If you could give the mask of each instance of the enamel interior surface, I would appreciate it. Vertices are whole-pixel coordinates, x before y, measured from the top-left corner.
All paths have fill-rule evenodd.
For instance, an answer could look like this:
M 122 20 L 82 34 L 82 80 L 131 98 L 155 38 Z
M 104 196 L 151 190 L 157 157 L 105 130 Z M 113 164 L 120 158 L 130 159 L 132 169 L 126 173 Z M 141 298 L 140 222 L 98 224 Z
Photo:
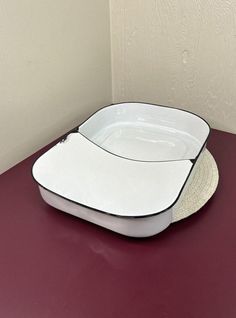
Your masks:
M 120 156 L 136 160 L 157 161 L 193 159 L 197 156 L 209 133 L 209 126 L 200 118 L 194 114 L 173 108 L 152 105 L 140 103 L 123 103 L 103 108 L 92 116 L 84 123 L 79 128 L 80 133 L 96 144 L 109 151 Z

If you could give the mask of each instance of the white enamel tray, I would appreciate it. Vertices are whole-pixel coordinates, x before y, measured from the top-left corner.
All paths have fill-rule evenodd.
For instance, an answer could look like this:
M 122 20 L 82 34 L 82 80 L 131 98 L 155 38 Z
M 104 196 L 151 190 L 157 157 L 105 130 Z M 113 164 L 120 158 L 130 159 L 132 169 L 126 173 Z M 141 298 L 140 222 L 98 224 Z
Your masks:
M 74 131 L 63 138 L 63 140 L 42 155 L 35 163 L 32 170 L 33 176 L 39 186 L 41 195 L 46 202 L 56 208 L 117 232 L 128 236 L 143 237 L 154 235 L 165 229 L 172 221 L 172 215 L 184 190 L 188 185 L 188 181 L 193 174 L 197 163 L 206 143 L 210 130 L 209 125 L 201 118 L 191 113 L 174 108 L 142 103 L 121 103 L 102 108 L 90 117 Z

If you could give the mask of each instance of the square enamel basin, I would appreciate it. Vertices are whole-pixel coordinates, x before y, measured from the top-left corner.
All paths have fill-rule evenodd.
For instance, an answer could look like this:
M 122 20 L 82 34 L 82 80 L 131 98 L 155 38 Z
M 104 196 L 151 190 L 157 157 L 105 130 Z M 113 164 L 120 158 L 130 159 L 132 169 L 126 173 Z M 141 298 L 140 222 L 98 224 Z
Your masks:
M 163 230 L 171 223 L 173 210 L 182 194 L 194 172 L 195 165 L 204 149 L 210 130 L 209 125 L 202 119 L 196 115 L 179 109 L 140 103 L 122 103 L 104 107 L 91 116 L 72 133 L 68 134 L 57 144 L 40 157 L 35 163 L 32 170 L 34 178 L 38 184 L 43 199 L 49 204 L 63 211 L 74 215 L 119 233 L 130 236 L 142 237 L 156 234 Z

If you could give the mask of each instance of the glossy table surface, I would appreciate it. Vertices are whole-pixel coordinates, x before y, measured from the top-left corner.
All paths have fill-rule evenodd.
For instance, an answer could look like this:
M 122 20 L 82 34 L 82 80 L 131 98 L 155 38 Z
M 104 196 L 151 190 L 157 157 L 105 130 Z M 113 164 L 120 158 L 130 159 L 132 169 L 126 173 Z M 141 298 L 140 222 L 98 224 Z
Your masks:
M 220 174 L 220 183 L 214 196 L 200 212 L 185 220 L 172 225 L 168 229 L 154 237 L 146 239 L 135 239 L 124 237 L 74 217 L 58 211 L 44 203 L 31 176 L 31 167 L 34 161 L 46 148 L 30 157 L 0 176 L 0 317 L 13 318 L 79 317 L 88 318 L 126 317 L 193 318 L 205 317 L 209 318 L 236 317 L 236 153 L 236 135 L 213 130 L 208 143 L 208 148 L 216 159 Z

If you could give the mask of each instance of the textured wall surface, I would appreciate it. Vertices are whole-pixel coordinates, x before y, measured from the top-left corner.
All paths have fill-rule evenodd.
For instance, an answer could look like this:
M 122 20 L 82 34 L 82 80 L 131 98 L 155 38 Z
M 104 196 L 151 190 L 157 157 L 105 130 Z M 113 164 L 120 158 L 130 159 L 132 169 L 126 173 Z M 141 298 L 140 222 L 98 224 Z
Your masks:
M 60 0 L 56 1 L 2 0 L 0 6 L 0 173 L 64 132 L 76 125 L 93 111 L 112 101 L 111 92 L 110 40 L 109 19 L 109 0 Z M 111 37 L 112 51 L 112 80 L 113 102 L 128 101 L 144 101 L 180 107 L 196 112 L 208 120 L 213 127 L 236 133 L 236 1 L 204 0 L 165 0 L 110 0 Z
M 197 113 L 206 118 L 213 127 L 236 133 L 236 1 L 206 0 L 168 0 L 164 1 L 158 0 L 110 0 L 111 22 L 113 91 L 113 101 L 144 101 L 180 107 Z
M 0 157 L 0 173 L 50 141 L 76 125 L 93 111 L 103 105 L 111 102 L 110 44 L 109 19 L 109 5 L 108 0 L 62 0 L 54 1 L 46 0 L 42 1 L 20 0 L 1 0 L 0 5 Z

